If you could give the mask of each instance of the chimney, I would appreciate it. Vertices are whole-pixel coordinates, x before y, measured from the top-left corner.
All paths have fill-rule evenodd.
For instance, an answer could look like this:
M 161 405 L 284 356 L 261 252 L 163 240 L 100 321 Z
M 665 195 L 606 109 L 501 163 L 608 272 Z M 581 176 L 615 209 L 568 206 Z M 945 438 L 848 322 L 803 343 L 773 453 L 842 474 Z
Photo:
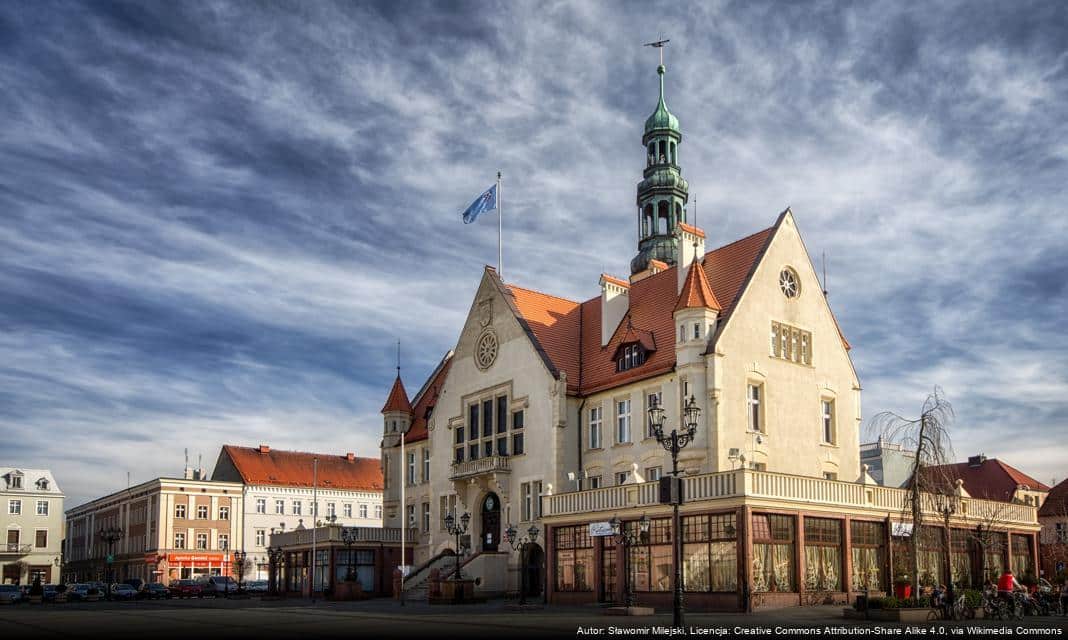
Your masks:
M 183 478 L 187 480 L 191 480 L 195 479 L 194 476 L 194 470 L 192 467 L 187 465 L 184 469 Z
M 353 452 L 350 452 L 346 453 L 346 458 L 349 462 L 353 462 L 355 459 L 355 455 Z
M 600 285 L 602 290 L 601 299 L 601 347 L 605 346 L 629 309 L 629 293 L 630 283 L 603 273 L 600 278 Z
M 270 452 L 270 448 L 268 445 L 264 444 L 260 444 L 258 449 L 259 453 L 264 454 L 266 454 Z
M 981 467 L 986 460 L 985 454 L 979 454 L 979 455 L 968 457 L 968 466 L 971 468 L 977 468 Z

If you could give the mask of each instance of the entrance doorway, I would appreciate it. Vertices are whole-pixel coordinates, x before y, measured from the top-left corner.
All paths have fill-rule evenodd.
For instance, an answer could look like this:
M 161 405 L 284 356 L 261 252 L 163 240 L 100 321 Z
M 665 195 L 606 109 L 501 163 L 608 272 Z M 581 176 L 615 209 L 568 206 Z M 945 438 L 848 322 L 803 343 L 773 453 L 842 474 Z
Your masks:
M 500 503 L 495 493 L 490 493 L 483 501 L 481 512 L 481 531 L 482 541 L 481 550 L 485 552 L 494 552 L 498 551 L 500 535 Z
M 524 574 L 523 578 L 526 590 L 524 594 L 528 597 L 538 596 L 542 593 L 543 583 L 543 570 L 545 554 L 539 544 L 532 543 L 527 546 L 523 567 Z

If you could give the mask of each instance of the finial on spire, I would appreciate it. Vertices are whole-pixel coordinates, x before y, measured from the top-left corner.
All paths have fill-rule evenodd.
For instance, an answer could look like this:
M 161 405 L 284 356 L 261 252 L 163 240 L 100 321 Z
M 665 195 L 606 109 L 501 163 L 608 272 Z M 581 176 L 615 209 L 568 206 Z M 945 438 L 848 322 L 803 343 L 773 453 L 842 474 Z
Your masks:
M 650 46 L 659 49 L 660 61 L 660 65 L 658 68 L 658 73 L 663 74 L 664 72 L 664 54 L 663 49 L 670 40 L 668 39 L 663 39 L 658 32 L 658 40 L 650 43 L 645 43 L 644 46 Z
M 398 338 L 397 342 L 396 353 L 396 365 L 397 375 L 399 378 L 401 369 L 400 358 L 400 350 L 401 342 Z

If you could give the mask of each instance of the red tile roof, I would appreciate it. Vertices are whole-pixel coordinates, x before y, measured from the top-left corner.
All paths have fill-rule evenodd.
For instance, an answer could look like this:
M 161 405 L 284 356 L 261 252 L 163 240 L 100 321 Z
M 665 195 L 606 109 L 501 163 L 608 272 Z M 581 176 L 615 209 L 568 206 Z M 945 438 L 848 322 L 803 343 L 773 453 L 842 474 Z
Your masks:
M 958 478 L 963 480 L 964 488 L 972 497 L 1000 501 L 1011 501 L 1019 485 L 1026 485 L 1030 490 L 1048 491 L 1049 487 L 1011 466 L 995 458 L 985 460 L 977 466 L 972 466 L 967 462 L 923 468 L 923 476 L 937 483 L 943 479 L 954 484 Z
M 687 276 L 674 311 L 689 308 L 707 308 L 719 311 L 722 307 L 710 288 L 706 274 L 700 263 L 693 263 L 698 267 L 688 269 Z
M 387 400 L 381 411 L 383 413 L 398 411 L 408 413 L 412 413 L 412 408 L 402 381 L 398 373 Z
M 624 280 L 615 277 L 608 274 L 602 273 L 600 278 L 605 281 L 616 285 L 623 288 L 630 288 L 630 283 Z
M 1068 478 L 1053 487 L 1049 492 L 1039 511 L 1039 516 L 1056 517 L 1063 517 L 1068 516 Z
M 678 227 L 679 229 L 697 236 L 701 238 L 705 238 L 705 232 L 701 229 L 691 225 L 684 223 L 678 223 Z
M 428 438 L 428 419 L 435 407 L 452 362 L 452 351 L 445 355 L 415 398 L 415 404 L 413 410 L 413 421 L 405 437 L 406 443 L 424 440 Z
M 275 450 L 265 446 L 258 448 L 224 445 L 222 454 L 228 456 L 245 484 L 313 487 L 314 458 L 318 458 L 317 486 L 324 489 L 362 490 L 379 491 L 383 489 L 383 478 L 379 458 L 366 458 L 344 455 L 337 455 Z

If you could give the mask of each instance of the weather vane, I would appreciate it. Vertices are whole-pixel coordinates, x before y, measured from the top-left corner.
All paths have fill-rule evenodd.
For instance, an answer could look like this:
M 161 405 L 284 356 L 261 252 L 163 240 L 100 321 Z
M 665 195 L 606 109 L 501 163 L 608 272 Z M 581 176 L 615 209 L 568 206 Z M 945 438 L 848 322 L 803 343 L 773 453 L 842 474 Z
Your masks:
M 670 40 L 668 39 L 658 39 L 657 41 L 643 44 L 647 46 L 653 47 L 659 49 L 660 55 L 660 63 L 661 67 L 664 63 L 663 56 L 663 49 Z M 662 38 L 661 37 L 658 33 L 658 38 Z

